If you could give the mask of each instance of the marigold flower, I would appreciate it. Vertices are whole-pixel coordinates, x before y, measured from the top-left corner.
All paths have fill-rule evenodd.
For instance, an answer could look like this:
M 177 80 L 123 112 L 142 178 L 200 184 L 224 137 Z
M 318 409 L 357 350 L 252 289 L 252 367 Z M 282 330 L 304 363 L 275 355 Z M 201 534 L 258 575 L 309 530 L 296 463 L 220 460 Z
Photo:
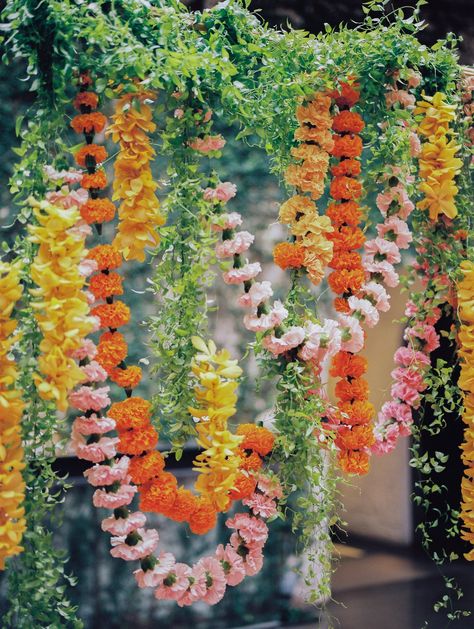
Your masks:
M 329 130 L 325 129 L 320 129 L 316 127 L 310 127 L 305 125 L 297 128 L 294 135 L 295 140 L 303 142 L 315 142 L 325 151 L 330 152 L 333 150 L 334 144 L 333 136 Z
M 335 443 L 339 450 L 360 450 L 365 448 L 369 448 L 376 442 L 373 434 L 372 427 L 368 425 L 356 425 L 352 427 L 343 426 L 337 429 Z
M 361 161 L 354 159 L 344 159 L 335 165 L 331 169 L 331 173 L 335 176 L 352 176 L 352 177 L 360 175 L 361 171 Z
M 362 260 L 361 256 L 358 252 L 354 251 L 348 251 L 340 250 L 334 258 L 329 262 L 329 267 L 333 269 L 340 270 L 346 269 L 347 270 L 354 270 L 362 268 Z
M 340 451 L 338 454 L 338 460 L 341 470 L 346 473 L 351 474 L 363 475 L 369 472 L 370 455 L 365 452 L 358 450 L 349 450 L 347 451 Z
M 120 267 L 122 263 L 122 257 L 118 249 L 111 245 L 106 244 L 104 245 L 99 245 L 90 250 L 87 255 L 88 258 L 95 260 L 98 266 L 98 270 L 108 270 Z
M 78 165 L 82 167 L 87 167 L 85 166 L 100 164 L 104 162 L 107 157 L 107 153 L 105 148 L 103 146 L 95 144 L 86 144 L 78 150 L 75 154 L 75 158 Z
M 247 472 L 242 472 L 235 478 L 234 488 L 229 494 L 230 498 L 235 501 L 242 500 L 249 497 L 254 493 L 257 483 L 257 479 L 255 475 Z
M 339 405 L 339 412 L 345 416 L 341 416 L 341 421 L 346 424 L 350 425 L 363 424 L 370 422 L 373 417 L 375 411 L 374 407 L 370 402 L 366 401 L 356 400 L 352 402 L 341 402 Z
M 332 123 L 332 129 L 338 133 L 349 133 L 358 134 L 365 128 L 365 124 L 360 114 L 346 110 L 343 110 L 334 116 Z
M 134 429 L 119 433 L 119 442 L 116 449 L 123 454 L 134 455 L 138 455 L 155 448 L 158 442 L 158 435 L 156 431 L 152 426 L 148 426 L 136 430 Z
M 359 91 L 359 84 L 353 83 L 343 82 L 340 86 L 340 90 L 338 91 L 336 90 L 331 94 L 335 100 L 337 104 L 340 109 L 349 108 L 353 107 L 359 100 L 360 96 Z
M 332 241 L 334 246 L 334 252 L 338 254 L 341 250 L 346 251 L 358 249 L 362 247 L 365 241 L 364 234 L 360 228 L 349 226 L 342 226 L 338 231 L 328 234 L 328 239 Z
M 343 269 L 332 272 L 329 276 L 328 281 L 329 285 L 333 291 L 337 294 L 353 293 L 358 291 L 362 286 L 365 280 L 365 273 L 363 269 L 356 269 L 352 270 Z
M 112 404 L 107 415 L 116 421 L 117 430 L 122 431 L 132 427 L 137 429 L 150 423 L 151 418 L 150 407 L 150 402 L 139 397 L 131 397 L 119 402 Z
M 121 387 L 125 389 L 133 389 L 137 387 L 141 379 L 142 375 L 142 369 L 138 366 L 130 366 L 125 369 L 117 368 L 110 372 L 110 376 L 111 380 Z
M 354 378 L 351 380 L 341 380 L 336 383 L 335 392 L 338 398 L 343 401 L 364 400 L 368 400 L 369 390 L 368 382 L 362 378 Z
M 158 476 L 140 487 L 140 502 L 139 506 L 140 510 L 147 512 L 162 513 L 169 512 L 176 499 L 177 491 L 177 479 L 170 473 L 164 472 Z
M 128 351 L 128 347 L 123 335 L 118 332 L 105 332 L 100 338 L 97 348 L 97 352 L 96 361 L 108 372 L 109 372 L 126 358 Z
M 339 227 L 343 225 L 349 225 L 355 227 L 358 225 L 362 217 L 362 212 L 358 203 L 352 200 L 339 203 L 329 203 L 326 214 L 328 216 L 335 227 Z
M 301 244 L 297 243 L 281 242 L 274 247 L 273 254 L 275 263 L 282 269 L 293 268 L 299 268 L 303 265 L 305 256 L 305 251 Z
M 105 172 L 101 169 L 96 172 L 91 174 L 87 173 L 84 174 L 82 180 L 81 184 L 83 188 L 88 189 L 104 189 L 107 185 L 107 178 Z
M 201 497 L 196 498 L 196 507 L 189 517 L 189 525 L 192 532 L 199 535 L 207 534 L 216 524 L 217 520 L 217 514 L 215 509 L 211 500 Z
M 98 317 L 100 320 L 102 327 L 107 327 L 115 329 L 128 323 L 130 319 L 130 308 L 120 301 L 118 301 L 111 304 L 101 304 L 92 309 L 91 314 Z
M 285 180 L 288 184 L 299 188 L 302 192 L 306 192 L 310 193 L 313 199 L 317 199 L 321 197 L 324 192 L 324 184 L 325 172 L 313 167 L 310 162 L 305 162 L 301 165 L 291 164 L 285 172 Z
M 346 298 L 338 297 L 337 296 L 334 300 L 334 307 L 336 311 L 342 313 L 346 314 L 350 314 L 350 307 Z
M 341 136 L 336 135 L 334 138 L 334 145 L 331 154 L 336 157 L 343 158 L 353 158 L 358 157 L 361 155 L 363 147 L 362 139 L 358 136 L 347 135 Z
M 184 522 L 189 521 L 192 515 L 200 506 L 198 499 L 190 490 L 180 487 L 177 491 L 175 500 L 172 506 L 169 510 L 169 518 L 177 522 Z
M 339 176 L 341 177 L 336 177 L 331 181 L 330 188 L 330 193 L 333 198 L 337 200 L 353 200 L 359 198 L 362 193 L 362 185 L 360 181 L 346 176 Z
M 83 219 L 89 224 L 98 223 L 102 223 L 110 221 L 115 217 L 116 209 L 114 204 L 107 198 L 101 199 L 90 199 L 80 207 L 80 213 Z
M 354 378 L 360 378 L 367 370 L 367 359 L 363 357 L 346 352 L 341 351 L 336 354 L 333 359 L 330 371 L 331 376 L 345 378 L 349 377 Z
M 237 435 L 243 435 L 244 437 L 240 447 L 245 450 L 252 450 L 263 456 L 267 455 L 273 448 L 275 437 L 271 431 L 264 427 L 258 426 L 254 424 L 240 424 L 237 429 Z
M 101 112 L 94 112 L 92 113 L 87 113 L 76 115 L 71 122 L 71 126 L 76 133 L 87 133 L 85 134 L 99 133 L 103 131 L 105 127 L 107 119 Z
M 132 482 L 137 485 L 141 485 L 148 482 L 152 479 L 161 475 L 165 467 L 165 461 L 161 453 L 157 450 L 152 450 L 141 456 L 136 456 L 131 459 L 128 469 Z
M 252 471 L 257 471 L 263 466 L 263 462 L 260 456 L 255 452 L 250 452 L 248 455 L 242 448 L 239 454 L 241 458 L 239 466 L 241 470 Z
M 87 107 L 92 109 L 96 109 L 98 104 L 98 95 L 93 92 L 79 92 L 76 96 L 73 102 L 75 108 L 80 111 L 83 107 Z
M 95 298 L 104 300 L 108 297 L 114 295 L 123 295 L 122 278 L 118 273 L 112 272 L 107 274 L 99 273 L 91 277 L 89 281 L 89 289 L 95 297 Z

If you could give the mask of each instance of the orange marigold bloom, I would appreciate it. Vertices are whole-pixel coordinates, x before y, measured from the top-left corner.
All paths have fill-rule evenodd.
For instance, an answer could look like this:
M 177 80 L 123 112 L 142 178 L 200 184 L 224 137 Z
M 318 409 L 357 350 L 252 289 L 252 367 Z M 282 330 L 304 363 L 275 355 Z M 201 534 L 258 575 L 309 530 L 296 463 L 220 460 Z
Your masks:
M 341 313 L 348 314 L 350 313 L 350 307 L 347 300 L 345 298 L 339 297 L 334 299 L 334 307 L 336 311 Z
M 341 380 L 336 384 L 335 391 L 336 395 L 340 400 L 344 401 L 363 400 L 367 400 L 369 396 L 369 386 L 367 381 L 363 378 L 355 378 L 350 381 L 346 380 Z
M 262 466 L 263 462 L 259 455 L 255 452 L 252 452 L 247 455 L 243 449 L 240 449 L 239 453 L 241 460 L 239 467 L 241 470 L 252 471 L 258 471 Z
M 337 200 L 351 200 L 359 198 L 362 193 L 362 186 L 361 182 L 350 177 L 342 176 L 338 176 L 331 181 L 330 188 L 330 193 L 333 198 Z
M 360 96 L 359 91 L 359 83 L 352 83 L 344 82 L 340 84 L 340 91 L 335 90 L 332 95 L 335 99 L 336 103 L 340 109 L 353 107 L 359 100 Z
M 152 426 L 131 430 L 119 433 L 119 442 L 117 448 L 118 451 L 124 454 L 133 455 L 139 455 L 146 451 L 154 449 L 158 442 L 158 435 L 156 431 Z
M 299 268 L 303 265 L 305 257 L 305 249 L 301 244 L 297 243 L 281 242 L 274 247 L 273 254 L 275 263 L 282 269 L 293 268 Z
M 252 450 L 263 456 L 267 455 L 273 448 L 275 437 L 271 431 L 264 427 L 258 426 L 254 424 L 240 424 L 237 429 L 237 435 L 243 435 L 244 437 L 240 447 L 245 450 Z
M 333 176 L 341 176 L 345 175 L 350 176 L 358 176 L 361 172 L 361 163 L 359 160 L 351 159 L 344 159 L 338 164 L 334 165 L 331 169 Z
M 125 389 L 133 389 L 138 386 L 142 376 L 142 369 L 138 366 L 130 366 L 125 369 L 117 368 L 112 371 L 109 375 L 113 382 L 119 386 Z
M 105 172 L 101 169 L 96 172 L 91 174 L 85 173 L 82 178 L 81 184 L 83 188 L 88 189 L 104 189 L 107 185 L 107 178 Z
M 255 490 L 257 484 L 257 480 L 255 476 L 246 472 L 242 472 L 238 474 L 234 483 L 234 489 L 230 491 L 229 496 L 232 500 L 238 501 L 250 497 Z
M 352 270 L 343 269 L 332 272 L 329 276 L 328 281 L 329 285 L 335 294 L 353 293 L 357 292 L 362 286 L 365 280 L 365 273 L 363 269 L 356 269 Z
M 118 301 L 111 304 L 101 304 L 95 307 L 91 311 L 91 315 L 99 317 L 100 321 L 102 327 L 107 327 L 115 329 L 128 323 L 130 319 L 130 308 L 120 301 Z
M 372 446 L 375 441 L 371 425 L 355 425 L 357 426 L 349 427 L 343 426 L 337 429 L 335 443 L 340 450 L 358 450 Z
M 152 450 L 144 455 L 132 457 L 129 464 L 128 472 L 134 484 L 139 485 L 143 484 L 160 475 L 163 471 L 165 467 L 165 461 L 161 453 L 157 450 Z
M 305 162 L 301 165 L 291 164 L 284 173 L 285 180 L 288 184 L 299 188 L 302 192 L 306 192 L 310 193 L 313 199 L 317 199 L 321 197 L 324 192 L 324 186 L 325 172 L 313 167 L 310 162 Z
M 88 252 L 87 257 L 96 261 L 99 270 L 108 270 L 120 267 L 122 263 L 122 257 L 118 249 L 117 249 L 111 245 L 106 244 L 104 245 L 99 245 L 95 247 Z
M 190 490 L 180 487 L 177 491 L 175 500 L 172 506 L 169 510 L 168 517 L 174 521 L 181 522 L 190 521 L 191 516 L 198 507 L 199 503 L 197 498 Z
M 348 352 L 339 351 L 333 358 L 330 371 L 330 376 L 345 378 L 347 377 L 358 378 L 366 373 L 368 364 L 367 359 L 359 355 L 355 355 Z
M 338 270 L 342 269 L 353 270 L 362 268 L 361 257 L 359 253 L 355 251 L 346 251 L 342 250 L 337 252 L 337 256 L 333 257 L 328 267 Z
M 365 128 L 365 124 L 360 114 L 346 110 L 343 110 L 334 116 L 332 124 L 332 129 L 339 133 L 359 133 Z
M 217 522 L 217 513 L 211 500 L 203 497 L 200 497 L 195 499 L 196 505 L 195 511 L 193 511 L 188 520 L 191 531 L 196 534 L 201 535 L 205 534 L 213 528 Z
M 128 347 L 123 335 L 118 332 L 106 332 L 101 335 L 97 348 L 97 353 L 96 360 L 108 373 L 110 371 L 119 364 L 126 358 L 128 351 Z
M 338 227 L 344 225 L 350 225 L 356 227 L 359 223 L 362 217 L 362 211 L 356 201 L 350 200 L 339 203 L 329 203 L 326 214 L 330 219 L 334 226 Z
M 106 116 L 99 112 L 94 112 L 92 113 L 87 113 L 76 115 L 72 120 L 70 124 L 76 133 L 100 133 L 105 127 L 107 119 Z
M 358 249 L 364 245 L 365 239 L 364 234 L 360 228 L 351 226 L 342 226 L 339 230 L 328 234 L 327 238 L 333 242 L 334 246 L 334 253 L 338 255 L 341 250 L 348 251 Z
M 350 450 L 348 451 L 343 451 L 338 453 L 338 460 L 341 470 L 349 474 L 365 475 L 369 470 L 369 463 L 370 459 L 369 455 L 365 452 L 357 450 Z
M 106 273 L 99 273 L 91 277 L 89 281 L 89 289 L 96 298 L 104 300 L 109 296 L 116 295 L 123 295 L 122 278 L 117 272 Z
M 75 157 L 76 161 L 79 166 L 85 167 L 90 165 L 89 158 L 93 159 L 92 165 L 103 163 L 107 157 L 107 153 L 105 148 L 103 146 L 95 144 L 87 144 L 82 147 L 75 153 Z
M 113 220 L 116 212 L 116 207 L 109 199 L 105 198 L 99 199 L 90 199 L 80 207 L 80 213 L 83 219 L 89 224 L 107 222 Z
M 116 421 L 117 430 L 122 431 L 132 427 L 137 428 L 148 425 L 151 419 L 150 408 L 150 402 L 140 397 L 131 397 L 119 402 L 112 404 L 107 415 Z
M 354 136 L 348 135 L 340 136 L 334 135 L 334 145 L 331 152 L 335 157 L 344 158 L 342 157 L 350 158 L 354 158 L 361 155 L 363 147 L 362 139 L 358 136 Z
M 171 473 L 163 472 L 162 474 L 140 487 L 140 502 L 139 506 L 140 510 L 147 512 L 161 513 L 168 512 L 175 502 L 177 494 L 177 480 Z
M 339 405 L 339 411 L 346 416 L 341 417 L 341 422 L 349 425 L 364 424 L 370 422 L 373 417 L 375 411 L 374 407 L 370 402 L 366 401 L 356 400 L 352 402 L 341 402 Z
M 98 95 L 93 92 L 79 92 L 75 97 L 73 103 L 75 108 L 80 111 L 82 106 L 89 107 L 93 109 L 97 108 L 98 102 Z

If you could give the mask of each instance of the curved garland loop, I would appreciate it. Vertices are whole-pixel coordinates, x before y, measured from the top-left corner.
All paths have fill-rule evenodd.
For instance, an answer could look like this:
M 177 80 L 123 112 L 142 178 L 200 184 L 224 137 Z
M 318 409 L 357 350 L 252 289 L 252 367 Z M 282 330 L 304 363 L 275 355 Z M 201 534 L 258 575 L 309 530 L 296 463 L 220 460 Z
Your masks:
M 0 570 L 4 570 L 6 559 L 22 552 L 23 548 L 21 544 L 23 535 L 26 529 L 26 521 L 22 504 L 24 500 L 25 486 L 22 476 L 22 471 L 25 467 L 21 438 L 21 421 L 24 405 L 21 398 L 22 392 L 16 385 L 18 378 L 18 370 L 10 354 L 19 337 L 15 332 L 18 323 L 12 318 L 13 309 L 22 296 L 22 288 L 20 282 L 21 267 L 19 262 L 9 264 L 0 261 L 0 506 Z
M 464 433 L 464 442 L 462 446 L 462 458 L 465 468 L 462 483 L 462 500 L 460 517 L 463 523 L 461 537 L 472 546 L 471 550 L 464 555 L 469 560 L 474 562 L 474 338 L 473 334 L 474 326 L 474 263 L 470 261 L 461 262 L 462 279 L 459 283 L 457 288 L 459 318 L 461 323 L 459 334 L 459 354 L 461 361 L 461 371 L 458 385 L 463 392 L 463 403 L 464 407 L 463 420 L 466 425 Z

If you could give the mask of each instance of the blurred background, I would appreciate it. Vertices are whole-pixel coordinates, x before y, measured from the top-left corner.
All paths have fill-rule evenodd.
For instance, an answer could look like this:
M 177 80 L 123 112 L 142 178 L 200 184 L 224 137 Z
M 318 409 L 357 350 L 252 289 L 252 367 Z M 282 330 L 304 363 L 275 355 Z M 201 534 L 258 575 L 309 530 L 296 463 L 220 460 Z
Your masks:
M 108 537 L 100 531 L 101 514 L 91 506 L 91 489 L 83 479 L 81 463 L 66 454 L 58 460 L 58 469 L 69 474 L 72 487 L 63 506 L 64 524 L 56 533 L 57 542 L 70 555 L 69 568 L 79 580 L 70 594 L 88 628 L 114 629 L 119 627 L 148 628 L 156 627 L 209 629 L 250 627 L 262 629 L 281 626 L 308 627 L 340 626 L 344 629 L 419 629 L 427 619 L 435 629 L 447 626 L 445 618 L 434 614 L 431 607 L 443 592 L 442 579 L 422 550 L 415 528 L 423 516 L 415 511 L 410 497 L 415 481 L 410 465 L 409 439 L 401 440 L 395 451 L 383 457 L 374 457 L 370 474 L 341 487 L 347 535 L 337 541 L 333 599 L 322 617 L 304 603 L 304 590 L 293 568 L 298 565 L 288 523 L 273 523 L 263 571 L 237 588 L 230 588 L 223 602 L 214 608 L 198 605 L 190 609 L 179 609 L 175 604 L 155 601 L 151 593 L 138 590 L 127 564 L 109 557 Z M 223 181 L 230 180 L 238 185 L 238 194 L 229 207 L 243 214 L 247 230 L 257 234 L 253 255 L 264 262 L 265 278 L 273 281 L 277 293 L 285 294 L 287 277 L 271 264 L 273 245 L 286 236 L 275 221 L 282 193 L 277 180 L 268 173 L 268 159 L 263 151 L 234 141 L 236 129 L 221 126 L 228 142 L 222 159 L 213 164 Z M 15 117 L 25 112 L 35 95 L 27 90 L 23 66 L 1 67 L 2 93 L 0 104 L 0 209 L 1 240 L 12 240 L 19 228 L 11 223 L 15 212 L 8 195 L 8 181 L 16 156 Z M 326 24 L 359 23 L 363 17 L 359 0 L 342 1 L 338 0 L 254 0 L 250 6 L 272 25 L 284 28 L 288 25 L 316 33 Z M 396 322 L 402 315 L 406 296 L 397 289 L 392 292 L 392 308 L 368 337 L 369 379 L 373 402 L 378 409 L 389 394 L 393 354 L 402 339 L 402 325 Z M 452 31 L 464 38 L 460 45 L 462 64 L 474 63 L 474 24 L 471 0 L 430 0 L 421 13 L 430 26 L 419 36 L 428 45 Z M 210 297 L 218 308 L 211 318 L 210 329 L 218 344 L 227 346 L 236 356 L 242 356 L 251 336 L 241 325 L 242 312 L 234 306 L 237 293 L 224 290 L 218 281 Z M 222 520 L 216 531 L 202 538 L 190 537 L 184 527 L 156 517 L 164 547 L 172 549 L 181 560 L 192 561 L 227 537 Z M 272 408 L 271 385 L 256 391 L 254 380 L 258 369 L 250 354 L 241 364 L 247 376 L 240 389 L 239 418 L 249 420 L 262 415 Z M 453 504 L 459 501 L 459 487 L 462 470 L 457 451 L 462 436 L 459 418 L 452 418 L 445 438 L 450 445 L 451 463 L 443 481 L 448 487 Z M 148 294 L 140 294 L 145 287 L 144 267 L 137 265 L 127 270 L 128 282 L 135 290 L 127 296 L 137 321 L 153 311 L 153 304 Z M 466 602 L 473 608 L 474 584 L 467 563 L 460 560 L 450 566 L 448 573 L 458 579 L 464 589 Z M 192 484 L 191 462 L 195 453 L 191 445 L 179 463 L 170 463 L 181 483 Z M 129 331 L 129 341 L 136 358 L 147 356 L 146 325 Z M 193 11 L 213 6 L 216 2 L 206 0 L 185 2 Z M 452 625 L 463 629 L 474 625 L 467 620 Z M 434 545 L 447 543 L 442 529 Z M 455 553 L 464 550 L 458 542 L 449 542 Z M 322 294 L 318 301 L 323 311 L 327 306 Z M 158 159 L 155 175 L 162 176 Z M 148 393 L 153 393 L 153 381 L 148 382 Z M 395 9 L 407 3 L 393 2 Z M 5 601 L 0 599 L 0 617 Z

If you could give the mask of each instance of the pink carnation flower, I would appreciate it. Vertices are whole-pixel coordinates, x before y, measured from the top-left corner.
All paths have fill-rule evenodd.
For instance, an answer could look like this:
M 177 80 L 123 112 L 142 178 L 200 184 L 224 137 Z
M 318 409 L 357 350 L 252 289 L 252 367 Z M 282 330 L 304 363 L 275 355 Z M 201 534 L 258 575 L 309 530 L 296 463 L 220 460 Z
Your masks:
M 111 485 L 116 482 L 120 482 L 125 480 L 127 476 L 129 461 L 128 457 L 123 457 L 113 465 L 95 465 L 84 472 L 84 475 L 92 486 L 106 486 Z
M 69 395 L 69 400 L 71 405 L 79 410 L 84 412 L 88 410 L 98 411 L 108 406 L 111 402 L 108 396 L 109 390 L 110 390 L 108 386 L 99 388 L 94 388 L 87 386 L 83 386 L 78 389 Z
M 243 500 L 242 501 L 243 504 L 251 509 L 254 515 L 256 515 L 266 519 L 271 517 L 276 514 L 277 511 L 275 503 L 272 499 L 266 496 L 259 494 L 254 493 L 250 497 Z
M 364 333 L 359 322 L 355 317 L 347 315 L 339 314 L 338 319 L 342 332 L 342 339 L 341 348 L 343 351 L 355 353 L 360 352 L 364 345 Z
M 249 552 L 246 556 L 244 562 L 245 571 L 247 576 L 253 576 L 257 574 L 261 569 L 263 565 L 263 554 L 261 548 L 254 548 L 249 550 Z
M 268 300 L 273 294 L 271 283 L 268 281 L 254 282 L 248 291 L 239 297 L 238 304 L 243 307 L 256 308 L 262 303 Z
M 226 579 L 223 567 L 219 561 L 213 557 L 206 557 L 199 560 L 195 567 L 195 568 L 204 570 L 206 578 L 206 590 L 205 594 L 202 598 L 203 601 L 211 605 L 217 604 L 224 596 L 226 588 Z
M 216 245 L 216 254 L 219 259 L 228 257 L 232 257 L 236 254 L 240 254 L 248 250 L 250 246 L 254 241 L 255 237 L 247 231 L 237 232 L 232 239 L 222 241 Z
M 73 169 L 59 171 L 55 170 L 53 166 L 49 165 L 45 165 L 43 168 L 44 173 L 49 180 L 54 182 L 61 180 L 68 184 L 73 184 L 80 183 L 82 179 L 83 175 L 82 171 Z
M 430 361 L 428 357 L 421 352 L 417 351 L 410 347 L 401 347 L 395 352 L 394 359 L 395 363 L 401 366 L 406 367 L 416 367 L 421 368 L 426 367 L 430 365 Z
M 88 194 L 87 190 L 80 188 L 76 190 L 69 190 L 68 186 L 64 186 L 59 190 L 46 193 L 46 199 L 53 205 L 59 205 L 65 209 L 69 209 L 73 207 L 79 208 L 81 206 L 88 200 Z
M 235 196 L 237 192 L 237 188 L 236 185 L 230 182 L 220 182 L 215 189 L 211 188 L 206 188 L 204 191 L 204 199 L 207 201 L 217 201 L 225 203 Z
M 418 310 L 418 308 L 415 303 L 411 300 L 408 300 L 406 304 L 405 310 L 404 312 L 405 316 L 410 317 L 410 318 L 417 314 Z
M 399 249 L 395 242 L 391 242 L 379 237 L 365 242 L 365 253 L 373 257 L 375 256 L 386 260 L 392 264 L 397 264 L 401 261 L 401 257 Z
M 116 454 L 116 447 L 119 441 L 116 437 L 112 438 L 108 437 L 101 437 L 98 442 L 87 444 L 84 438 L 78 433 L 74 433 L 71 441 L 71 445 L 78 458 L 86 460 L 95 463 L 99 463 L 107 459 L 113 458 Z
M 185 564 L 181 563 L 176 563 L 170 570 L 163 581 L 155 591 L 155 598 L 162 600 L 179 600 L 183 595 L 189 586 L 189 577 L 191 576 L 192 572 L 191 568 Z
M 357 312 L 361 314 L 366 325 L 371 328 L 378 324 L 379 318 L 379 314 L 377 310 L 368 299 L 362 299 L 353 295 L 349 297 L 348 302 L 351 314 Z
M 246 545 L 252 546 L 256 545 L 263 546 L 268 538 L 268 527 L 263 520 L 253 517 L 246 513 L 239 513 L 226 521 L 226 527 L 237 530 L 240 536 Z
M 414 338 L 419 339 L 423 344 L 423 351 L 429 354 L 439 347 L 440 344 L 439 337 L 433 325 L 422 323 L 415 326 L 417 327 L 407 329 L 404 336 L 405 340 L 409 341 Z
M 259 490 L 263 492 L 267 497 L 275 499 L 280 499 L 283 495 L 283 491 L 280 482 L 276 476 L 270 476 L 266 474 L 261 473 L 258 477 L 258 486 Z
M 91 361 L 86 365 L 82 367 L 82 370 L 85 375 L 88 382 L 102 382 L 106 380 L 108 374 L 99 363 L 95 361 Z
M 77 240 L 84 240 L 92 234 L 92 227 L 87 223 L 83 220 L 79 220 L 74 226 L 67 230 L 67 233 L 72 236 Z
M 216 557 L 221 563 L 223 567 L 227 584 L 231 586 L 235 586 L 242 582 L 246 575 L 244 564 L 242 558 L 230 544 L 227 544 L 225 549 L 221 543 L 216 550 Z
M 193 566 L 189 580 L 189 586 L 182 596 L 177 600 L 178 606 L 182 607 L 191 605 L 195 602 L 204 599 L 207 589 L 207 577 L 205 567 L 199 564 Z
M 423 391 L 426 387 L 423 376 L 423 373 L 415 368 L 397 367 L 396 369 L 392 370 L 391 375 L 396 382 L 403 383 L 419 392 Z
M 175 559 L 172 553 L 166 552 L 160 554 L 159 558 L 155 558 L 157 561 L 156 565 L 152 569 L 144 571 L 141 569 L 134 571 L 134 575 L 139 587 L 141 588 L 150 587 L 156 587 L 162 584 L 164 579 L 175 565 Z
M 406 404 L 394 401 L 384 402 L 378 416 L 379 423 L 384 424 L 393 421 L 404 423 L 412 423 L 412 411 L 410 406 Z
M 108 492 L 102 489 L 97 489 L 93 495 L 93 503 L 95 507 L 101 507 L 109 509 L 113 509 L 130 504 L 137 490 L 137 486 L 127 485 L 121 485 L 119 489 L 115 492 Z
M 197 138 L 188 144 L 192 149 L 205 154 L 211 152 L 218 151 L 224 147 L 226 143 L 225 139 L 220 134 L 213 136 L 206 136 L 203 138 Z
M 418 405 L 420 396 L 418 390 L 403 382 L 397 382 L 391 386 L 391 393 L 392 397 L 400 400 L 413 407 L 415 407 Z
M 363 256 L 363 260 L 362 260 L 365 271 L 369 274 L 374 274 L 382 277 L 384 282 L 387 286 L 392 288 L 397 286 L 399 282 L 399 275 L 395 271 L 393 265 L 386 261 L 382 261 L 378 262 L 372 261 Z
M 128 561 L 135 561 L 153 553 L 157 548 L 159 540 L 159 533 L 154 529 L 148 529 L 140 528 L 135 532 L 142 538 L 136 545 L 130 545 L 125 541 L 128 536 L 119 536 L 111 538 L 111 543 L 113 547 L 110 552 L 113 557 L 122 559 Z
M 84 277 L 88 277 L 97 270 L 98 266 L 96 261 L 88 258 L 86 258 L 79 263 L 78 268 L 80 274 Z
M 144 527 L 146 523 L 146 517 L 144 513 L 138 511 L 129 514 L 128 518 L 115 518 L 115 516 L 111 516 L 104 519 L 101 524 L 102 530 L 116 536 L 126 536 L 136 530 Z
M 72 357 L 76 360 L 83 360 L 87 358 L 90 360 L 93 360 L 97 354 L 97 349 L 93 341 L 89 339 L 84 339 L 80 347 L 72 353 Z
M 339 325 L 336 321 L 329 319 L 325 319 L 322 325 L 310 322 L 305 323 L 305 329 L 306 339 L 304 345 L 299 352 L 299 356 L 306 361 L 313 361 L 319 363 L 326 359 L 334 356 L 341 349 L 342 336 Z
M 407 249 L 412 241 L 413 237 L 406 222 L 395 216 L 391 216 L 385 220 L 385 222 L 377 225 L 377 230 L 379 237 L 392 241 L 401 249 Z
M 107 417 L 99 417 L 95 414 L 93 414 L 89 417 L 83 416 L 78 417 L 73 423 L 73 430 L 83 435 L 100 434 L 108 432 L 115 429 L 115 420 Z
M 239 213 L 235 212 L 230 213 L 221 215 L 219 218 L 219 223 L 213 223 L 211 228 L 215 231 L 220 232 L 225 230 L 223 229 L 234 229 L 242 224 L 242 217 Z
M 280 301 L 275 301 L 269 313 L 258 316 L 256 310 L 252 313 L 245 315 L 244 320 L 244 326 L 249 330 L 255 332 L 260 332 L 272 329 L 281 324 L 284 319 L 288 316 L 288 312 Z
M 393 89 L 388 91 L 385 96 L 387 107 L 392 107 L 396 103 L 400 103 L 404 108 L 411 109 L 415 106 L 415 96 L 404 90 Z
M 422 77 L 420 73 L 415 70 L 411 68 L 408 71 L 407 76 L 408 80 L 407 82 L 408 86 L 412 88 L 416 88 L 420 84 L 421 80 Z
M 361 293 L 365 295 L 365 297 L 370 299 L 374 304 L 376 309 L 382 312 L 387 312 L 390 308 L 390 297 L 387 292 L 383 285 L 375 281 L 371 281 L 362 286 Z
M 297 347 L 303 343 L 305 336 L 305 332 L 303 328 L 298 326 L 293 326 L 286 331 L 280 338 L 273 335 L 265 337 L 263 341 L 263 346 L 274 355 L 279 355 L 287 352 Z
M 260 263 L 256 262 L 257 263 L 247 263 L 244 267 L 240 268 L 234 268 L 227 272 L 223 274 L 223 279 L 226 284 L 237 284 L 245 282 L 250 280 L 256 277 L 261 271 L 261 267 Z

